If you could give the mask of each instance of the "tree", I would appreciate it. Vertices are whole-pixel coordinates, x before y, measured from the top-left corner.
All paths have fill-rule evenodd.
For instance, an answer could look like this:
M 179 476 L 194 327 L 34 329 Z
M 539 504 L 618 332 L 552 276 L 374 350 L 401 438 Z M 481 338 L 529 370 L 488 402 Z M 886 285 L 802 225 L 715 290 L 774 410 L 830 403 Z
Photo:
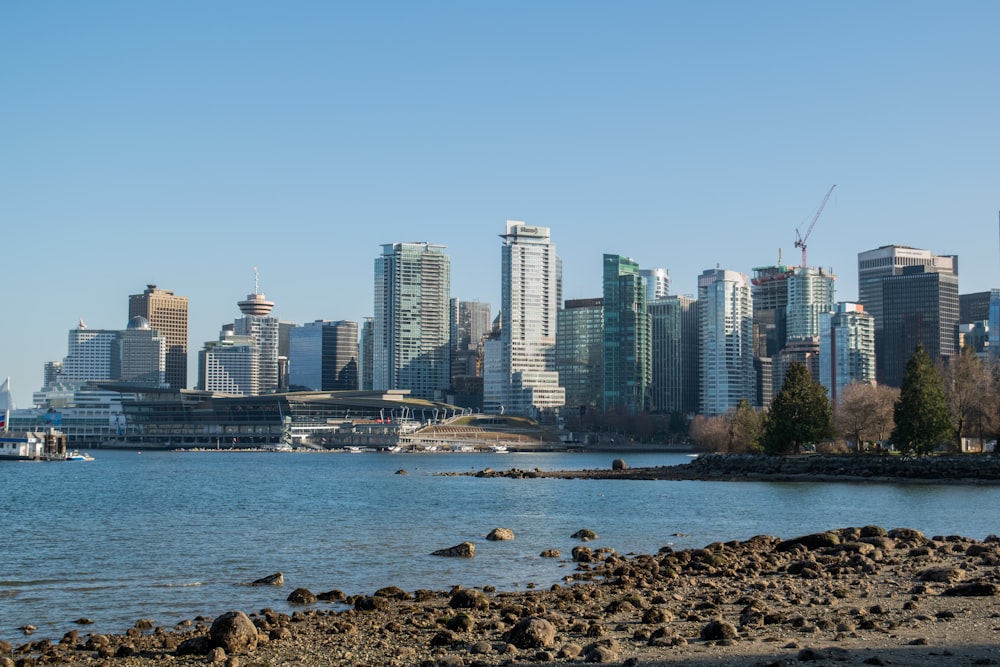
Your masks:
M 744 398 L 739 403 L 735 411 L 731 413 L 730 436 L 730 447 L 729 451 L 741 453 L 759 452 L 762 448 L 760 443 L 763 430 L 763 420 L 762 413 L 752 407 L 748 400 Z
M 907 455 L 925 455 L 931 453 L 942 443 L 949 441 L 953 433 L 951 418 L 941 376 L 934 367 L 928 354 L 922 346 L 918 346 L 906 366 L 899 397 L 894 406 L 895 427 L 891 436 L 894 446 Z
M 893 417 L 894 405 L 900 390 L 891 387 L 861 383 L 853 383 L 844 388 L 838 399 L 834 415 L 835 428 L 843 437 L 856 443 L 856 451 L 860 453 L 865 450 L 865 442 L 880 442 L 888 438 L 894 427 Z
M 991 391 L 992 379 L 989 368 L 976 353 L 973 347 L 966 345 L 958 355 L 950 359 L 943 369 L 942 374 L 945 392 L 952 420 L 953 433 L 953 445 L 959 450 L 963 439 L 970 436 L 983 437 L 982 428 L 987 421 L 986 417 L 994 397 Z
M 806 366 L 800 362 L 794 362 L 789 367 L 782 389 L 772 402 L 765 419 L 763 442 L 764 451 L 770 454 L 800 453 L 803 444 L 818 442 L 832 435 L 832 409 L 824 387 L 813 380 Z

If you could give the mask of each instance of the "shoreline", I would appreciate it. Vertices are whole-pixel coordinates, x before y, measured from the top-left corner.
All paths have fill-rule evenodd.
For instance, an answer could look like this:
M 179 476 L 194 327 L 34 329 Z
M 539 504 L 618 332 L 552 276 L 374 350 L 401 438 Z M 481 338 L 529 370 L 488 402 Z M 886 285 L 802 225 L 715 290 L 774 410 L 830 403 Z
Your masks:
M 368 595 L 347 596 L 331 590 L 326 603 L 290 582 L 280 593 L 302 600 L 298 611 L 245 610 L 247 620 L 235 637 L 211 630 L 221 618 L 197 618 L 163 629 L 147 618 L 123 634 L 85 636 L 85 625 L 57 641 L 27 637 L 21 646 L 0 646 L 0 666 L 53 664 L 152 667 L 156 665 L 204 665 L 207 661 L 234 667 L 274 665 L 363 665 L 478 666 L 534 664 L 571 665 L 592 662 L 620 665 L 783 665 L 812 660 L 841 665 L 996 664 L 1000 657 L 1000 538 L 991 536 L 982 541 L 958 536 L 926 536 L 914 529 L 844 528 L 787 539 L 765 536 L 676 551 L 666 547 L 656 554 L 622 556 L 595 537 L 563 555 L 577 567 L 560 586 L 516 592 L 498 592 L 492 588 L 409 592 L 390 586 Z

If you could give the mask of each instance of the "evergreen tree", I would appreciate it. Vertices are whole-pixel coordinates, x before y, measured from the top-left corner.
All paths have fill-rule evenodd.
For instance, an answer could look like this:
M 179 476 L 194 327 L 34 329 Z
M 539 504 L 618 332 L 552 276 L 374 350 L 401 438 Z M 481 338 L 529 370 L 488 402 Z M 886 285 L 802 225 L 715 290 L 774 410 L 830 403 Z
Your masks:
M 765 452 L 771 454 L 799 453 L 803 444 L 820 442 L 832 435 L 832 407 L 826 393 L 825 387 L 814 381 L 805 365 L 795 361 L 789 367 L 782 389 L 772 402 L 767 414 L 762 441 Z
M 899 397 L 895 403 L 894 412 L 895 427 L 891 437 L 894 446 L 906 455 L 925 455 L 934 451 L 939 445 L 948 441 L 952 434 L 951 418 L 941 376 L 934 367 L 928 354 L 922 346 L 918 346 L 906 366 Z

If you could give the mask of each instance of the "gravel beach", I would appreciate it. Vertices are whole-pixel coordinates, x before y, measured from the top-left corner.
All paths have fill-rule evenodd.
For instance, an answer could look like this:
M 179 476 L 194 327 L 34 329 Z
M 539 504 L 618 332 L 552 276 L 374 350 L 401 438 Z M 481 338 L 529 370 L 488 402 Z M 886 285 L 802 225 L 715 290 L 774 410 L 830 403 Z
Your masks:
M 561 586 L 517 592 L 457 588 L 449 591 L 404 591 L 390 586 L 368 595 L 346 597 L 337 591 L 310 593 L 285 581 L 281 594 L 303 601 L 291 615 L 265 610 L 242 610 L 162 628 L 147 618 L 123 635 L 87 635 L 85 625 L 59 640 L 26 638 L 21 646 L 0 645 L 0 667 L 39 665 L 94 665 L 130 667 L 219 664 L 231 667 L 277 665 L 425 666 L 562 665 L 597 663 L 620 665 L 1000 665 L 1000 539 L 991 536 L 982 541 L 958 536 L 926 536 L 915 530 L 868 526 L 842 529 L 787 539 L 763 535 L 741 542 L 713 543 L 702 548 L 628 556 L 583 540 L 570 554 L 546 554 L 573 562 L 575 569 Z

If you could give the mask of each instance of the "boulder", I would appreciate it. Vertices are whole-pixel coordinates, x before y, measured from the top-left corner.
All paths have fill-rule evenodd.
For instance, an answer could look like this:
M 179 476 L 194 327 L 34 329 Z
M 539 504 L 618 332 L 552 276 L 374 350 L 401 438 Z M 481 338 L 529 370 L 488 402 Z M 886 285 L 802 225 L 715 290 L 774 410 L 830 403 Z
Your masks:
M 273 574 L 256 580 L 248 584 L 251 586 L 282 586 L 284 582 L 283 573 L 278 572 Z
M 541 552 L 540 557 L 545 558 L 558 558 L 562 555 L 559 549 L 548 549 Z
M 515 538 L 514 532 L 508 528 L 502 528 L 498 527 L 493 529 L 486 537 L 487 540 L 492 541 L 505 541 L 514 540 Z
M 598 539 L 598 535 L 593 531 L 589 529 L 582 529 L 575 532 L 571 537 L 573 539 L 578 539 L 582 541 L 588 541 Z
M 346 594 L 342 591 L 338 589 L 333 589 L 333 590 L 321 593 L 316 596 L 318 600 L 338 602 L 346 600 Z
M 574 562 L 585 563 L 593 561 L 594 557 L 593 551 L 589 547 L 577 546 L 572 549 L 572 558 Z
M 516 647 L 522 649 L 540 649 L 552 647 L 554 643 L 556 631 L 554 626 L 547 620 L 536 617 L 526 617 L 517 622 L 513 628 L 505 635 L 505 640 Z
M 485 608 L 489 606 L 489 598 L 481 591 L 474 589 L 460 589 L 453 594 L 449 601 L 449 606 L 454 609 Z
M 1000 586 L 994 583 L 986 581 L 975 581 L 963 584 L 961 584 L 947 589 L 941 594 L 947 596 L 972 597 L 988 597 L 1000 594 Z
M 612 461 L 612 470 L 628 470 L 628 465 L 625 460 L 621 458 L 617 458 Z
M 313 604 L 318 600 L 317 596 L 307 589 L 300 587 L 291 592 L 287 598 L 287 601 L 294 604 Z
M 700 638 L 707 641 L 714 640 L 732 639 L 738 636 L 738 631 L 731 623 L 716 619 L 708 623 L 700 632 Z
M 774 548 L 778 552 L 785 552 L 790 551 L 800 545 L 809 550 L 832 547 L 840 544 L 840 538 L 832 532 L 825 532 L 802 536 L 781 542 Z
M 470 542 L 463 542 L 452 547 L 436 550 L 431 555 L 447 557 L 461 557 L 470 558 L 475 556 L 475 545 Z
M 256 647 L 258 642 L 258 633 L 256 627 L 248 616 L 241 611 L 230 611 L 216 618 L 213 622 L 209 631 L 210 647 L 222 647 L 228 655 L 253 651 Z

